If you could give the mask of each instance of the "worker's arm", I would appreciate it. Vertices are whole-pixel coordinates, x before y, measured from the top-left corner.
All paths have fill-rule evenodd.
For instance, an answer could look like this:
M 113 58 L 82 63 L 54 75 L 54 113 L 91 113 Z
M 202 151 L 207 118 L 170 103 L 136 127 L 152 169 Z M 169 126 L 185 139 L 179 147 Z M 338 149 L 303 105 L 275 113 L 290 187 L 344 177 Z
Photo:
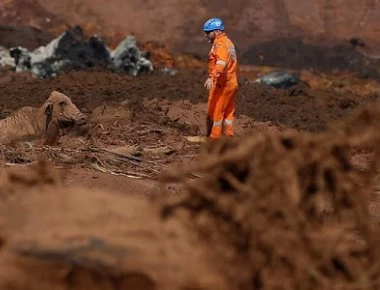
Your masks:
M 227 45 L 223 42 L 220 42 L 216 44 L 215 45 L 214 53 L 216 57 L 216 63 L 209 75 L 209 77 L 213 79 L 215 82 L 218 78 L 223 72 L 227 64 L 228 54 L 228 49 Z

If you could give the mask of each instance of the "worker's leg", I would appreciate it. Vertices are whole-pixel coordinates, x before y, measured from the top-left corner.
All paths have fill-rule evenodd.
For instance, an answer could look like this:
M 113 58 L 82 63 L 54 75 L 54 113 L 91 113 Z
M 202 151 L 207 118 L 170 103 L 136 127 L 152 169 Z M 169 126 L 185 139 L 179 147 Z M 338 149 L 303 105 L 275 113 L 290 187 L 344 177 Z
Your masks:
M 224 135 L 229 136 L 233 136 L 234 134 L 233 125 L 235 109 L 235 100 L 237 89 L 237 85 L 233 83 L 232 84 L 228 84 L 225 90 L 225 94 L 224 98 L 226 99 L 226 105 L 224 113 L 223 124 L 223 131 Z
M 208 134 L 207 136 L 213 139 L 217 139 L 221 136 L 222 132 L 223 115 L 225 106 L 224 101 L 222 97 L 224 88 L 218 86 L 210 92 L 208 104 L 208 120 L 209 118 Z

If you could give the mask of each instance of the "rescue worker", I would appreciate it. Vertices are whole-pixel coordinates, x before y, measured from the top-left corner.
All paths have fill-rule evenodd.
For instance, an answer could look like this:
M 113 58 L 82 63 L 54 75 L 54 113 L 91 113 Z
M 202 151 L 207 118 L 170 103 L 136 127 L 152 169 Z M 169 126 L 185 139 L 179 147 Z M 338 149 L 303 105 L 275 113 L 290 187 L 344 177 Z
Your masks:
M 204 23 L 203 29 L 205 36 L 212 45 L 208 57 L 208 77 L 204 85 L 209 90 L 208 103 L 207 136 L 213 139 L 218 139 L 223 134 L 227 136 L 234 136 L 233 124 L 235 109 L 235 98 L 238 86 L 237 75 L 237 57 L 235 48 L 233 42 L 229 39 L 224 31 L 224 25 L 222 20 L 218 18 L 211 18 Z

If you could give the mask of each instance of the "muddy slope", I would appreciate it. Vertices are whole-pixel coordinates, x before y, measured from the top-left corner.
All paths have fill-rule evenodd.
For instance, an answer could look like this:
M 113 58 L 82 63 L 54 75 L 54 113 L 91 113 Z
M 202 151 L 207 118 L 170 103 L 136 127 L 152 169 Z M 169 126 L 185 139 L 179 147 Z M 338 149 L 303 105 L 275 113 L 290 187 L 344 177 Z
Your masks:
M 380 11 L 378 2 L 371 0 L 336 0 L 332 1 L 320 0 L 305 1 L 301 4 L 296 0 L 261 0 L 257 1 L 241 0 L 236 1 L 226 0 L 215 2 L 210 2 L 198 0 L 166 0 L 164 5 L 156 5 L 155 0 L 150 0 L 142 2 L 135 0 L 113 0 L 106 2 L 99 0 L 91 0 L 81 1 L 65 0 L 59 1 L 37 0 L 48 11 L 62 16 L 70 22 L 85 24 L 90 23 L 102 30 L 107 31 L 134 32 L 142 41 L 153 40 L 158 40 L 180 51 L 188 51 L 203 53 L 206 46 L 201 31 L 201 26 L 207 17 L 216 16 L 224 17 L 229 32 L 243 50 L 266 39 L 291 38 L 299 36 L 315 36 L 324 35 L 330 38 L 347 39 L 354 37 L 360 37 L 375 43 L 379 38 L 379 32 L 375 27 L 379 27 Z M 141 19 L 150 19 L 147 21 L 138 21 Z

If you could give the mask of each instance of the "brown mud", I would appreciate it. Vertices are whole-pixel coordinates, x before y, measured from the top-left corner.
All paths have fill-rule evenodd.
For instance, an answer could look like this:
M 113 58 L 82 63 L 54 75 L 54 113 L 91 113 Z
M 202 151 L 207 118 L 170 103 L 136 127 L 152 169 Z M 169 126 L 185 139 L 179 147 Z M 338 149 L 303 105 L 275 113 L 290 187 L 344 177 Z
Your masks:
M 26 73 L 15 73 L 6 68 L 0 69 L 0 117 L 4 118 L 24 106 L 40 106 L 54 89 L 65 93 L 89 119 L 88 126 L 76 127 L 55 146 L 42 146 L 29 142 L 0 147 L 0 289 L 26 290 L 55 289 L 69 290 L 122 289 L 156 290 L 346 289 L 379 289 L 379 179 L 378 175 L 380 131 L 378 106 L 380 86 L 378 77 L 379 1 L 350 0 L 346 2 L 318 0 L 301 2 L 293 0 L 211 2 L 182 0 L 157 7 L 157 1 L 43 0 L 0 0 L 0 45 L 10 46 L 21 45 L 33 49 L 61 33 L 69 26 L 81 24 L 86 34 L 99 34 L 111 48 L 128 34 L 134 32 L 142 49 L 151 51 L 155 67 L 174 67 L 180 70 L 174 77 L 157 72 L 136 77 L 110 73 L 99 68 L 87 71 L 70 72 L 52 79 L 37 79 Z M 206 76 L 205 57 L 209 48 L 200 31 L 203 22 L 216 8 L 225 20 L 229 34 L 236 42 L 241 60 L 237 101 L 236 135 L 234 139 L 203 143 L 205 128 L 207 92 L 203 86 Z M 253 83 L 258 76 L 274 70 L 286 70 L 297 74 L 308 84 L 285 90 L 263 88 Z
M 79 186 L 67 186 L 58 172 L 45 163 L 35 164 L 27 172 L 13 168 L 0 171 L 0 234 L 1 240 L 0 263 L 3 270 L 0 274 L 0 287 L 6 289 L 137 289 L 141 290 L 160 289 L 248 289 L 286 289 L 291 288 L 314 289 L 357 288 L 376 289 L 379 282 L 378 267 L 373 267 L 379 257 L 376 192 L 372 186 L 376 183 L 379 160 L 378 144 L 380 140 L 379 106 L 373 106 L 355 114 L 346 124 L 337 125 L 325 132 L 317 134 L 303 132 L 261 133 L 247 137 L 244 143 L 227 139 L 204 146 L 199 160 L 190 167 L 168 171 L 161 181 L 183 184 L 180 193 L 168 199 L 165 192 L 150 199 L 142 199 L 137 196 L 118 194 L 104 190 L 89 190 Z M 356 169 L 350 160 L 351 148 L 357 147 L 376 148 L 369 168 L 364 173 Z M 191 177 L 195 171 L 201 178 Z
M 58 90 L 69 96 L 78 107 L 85 112 L 90 112 L 98 106 L 106 104 L 113 105 L 127 101 L 136 112 L 141 112 L 143 99 L 153 100 L 188 101 L 195 104 L 200 103 L 206 104 L 207 92 L 203 86 L 206 75 L 202 70 L 188 70 L 182 69 L 176 76 L 171 76 L 154 73 L 137 78 L 115 74 L 103 71 L 84 72 L 86 71 L 68 73 L 57 78 L 45 80 L 32 78 L 26 75 L 22 76 L 9 72 L 0 83 L 0 102 L 5 110 L 12 111 L 26 105 L 39 106 L 52 90 Z M 237 115 L 242 114 L 261 122 L 270 121 L 277 125 L 312 131 L 319 131 L 325 129 L 328 121 L 339 119 L 345 116 L 361 104 L 378 100 L 379 95 L 376 91 L 376 86 L 363 89 L 362 85 L 367 85 L 366 81 L 357 79 L 353 76 L 333 76 L 314 75 L 306 77 L 306 81 L 314 82 L 311 88 L 304 87 L 292 88 L 288 90 L 279 90 L 261 87 L 252 83 L 246 83 L 242 77 L 237 99 Z M 160 114 L 159 104 L 157 108 L 152 108 L 153 112 L 149 111 L 153 120 L 155 114 Z M 358 85 L 358 90 L 348 91 L 344 88 L 350 88 Z M 246 79 L 251 82 L 255 79 L 248 73 Z M 149 114 L 145 114 L 148 119 Z

